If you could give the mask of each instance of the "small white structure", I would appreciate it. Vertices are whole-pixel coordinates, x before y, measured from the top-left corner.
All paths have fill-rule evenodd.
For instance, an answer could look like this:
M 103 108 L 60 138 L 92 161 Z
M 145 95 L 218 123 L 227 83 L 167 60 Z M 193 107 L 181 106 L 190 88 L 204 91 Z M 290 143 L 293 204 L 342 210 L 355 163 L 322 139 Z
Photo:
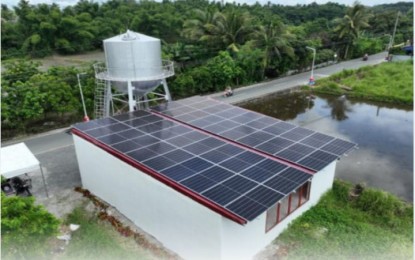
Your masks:
M 129 112 L 140 108 L 141 105 L 147 106 L 148 103 L 147 94 L 152 93 L 154 97 L 150 100 L 157 100 L 164 99 L 168 101 L 172 99 L 167 85 L 166 78 L 174 75 L 174 69 L 173 62 L 161 59 L 161 46 L 160 39 L 155 38 L 128 30 L 126 33 L 112 37 L 103 41 L 105 54 L 106 64 L 98 63 L 94 65 L 96 81 L 95 100 L 95 117 L 98 118 L 109 116 L 118 112 L 114 110 L 114 103 L 127 104 Z M 152 92 L 162 83 L 164 90 L 164 94 Z M 117 92 L 112 92 L 114 88 Z M 123 107 L 119 109 L 122 111 Z
M 334 178 L 336 162 L 340 156 L 354 148 L 355 144 L 240 108 L 199 97 L 159 105 L 150 111 L 138 111 L 75 125 L 72 130 L 83 186 L 115 207 L 138 226 L 185 259 L 251 259 L 283 231 L 291 221 L 316 204 L 322 195 L 331 188 Z
M 32 172 L 40 171 L 41 173 L 44 186 L 47 197 L 48 193 L 43 171 L 40 163 L 30 150 L 28 148 L 24 142 L 16 144 L 4 147 L 1 148 L 1 160 L 0 169 L 1 175 L 7 178 L 11 178 L 26 174 Z

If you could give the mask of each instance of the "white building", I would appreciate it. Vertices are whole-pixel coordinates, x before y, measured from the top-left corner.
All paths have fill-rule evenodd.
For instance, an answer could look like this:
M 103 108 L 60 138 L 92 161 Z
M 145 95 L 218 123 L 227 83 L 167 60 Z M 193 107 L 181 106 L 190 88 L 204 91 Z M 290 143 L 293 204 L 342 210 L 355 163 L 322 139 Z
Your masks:
M 288 124 L 279 120 L 211 100 L 193 98 L 154 108 L 151 112 L 140 111 L 75 125 L 73 129 L 74 140 L 83 186 L 102 199 L 114 206 L 138 226 L 185 259 L 250 259 L 278 236 L 291 221 L 316 204 L 321 196 L 332 187 L 337 157 L 356 146 L 351 143 Z M 270 151 L 279 147 L 275 155 Z M 305 154 L 300 158 L 301 150 Z

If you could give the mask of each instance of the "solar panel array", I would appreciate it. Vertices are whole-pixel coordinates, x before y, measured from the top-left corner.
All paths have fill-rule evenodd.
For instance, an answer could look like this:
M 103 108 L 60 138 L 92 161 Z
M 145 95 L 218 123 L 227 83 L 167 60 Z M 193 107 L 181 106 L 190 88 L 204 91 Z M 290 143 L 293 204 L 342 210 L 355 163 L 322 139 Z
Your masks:
M 153 108 L 153 110 L 187 124 L 247 146 L 276 157 L 302 166 L 315 171 L 319 171 L 338 158 L 354 148 L 356 144 L 323 134 L 304 128 L 267 116 L 244 109 L 213 100 L 200 97 L 193 97 L 187 99 L 163 104 Z
M 136 111 L 134 112 L 74 125 L 74 128 L 78 130 L 108 147 L 167 178 L 179 185 L 245 219 L 249 221 L 255 218 L 310 179 L 312 175 L 286 165 L 243 147 L 200 131 L 180 123 L 146 111 Z M 223 116 L 234 111 L 220 104 L 213 106 L 203 103 L 203 107 L 207 108 L 207 113 L 193 107 L 185 113 L 181 113 L 175 118 L 185 118 L 201 127 L 203 122 L 220 119 L 234 125 L 235 133 L 249 133 L 243 131 L 244 127 L 251 130 L 253 125 L 245 126 L 241 124 L 246 116 L 253 116 L 261 120 L 248 120 L 260 124 L 263 120 L 264 127 L 269 120 L 265 117 L 258 117 L 258 114 L 248 114 L 244 113 L 237 116 L 229 116 L 235 120 L 224 120 Z M 188 108 L 179 103 L 172 102 L 169 108 L 176 107 L 181 111 Z M 263 138 L 273 139 L 272 133 L 263 132 Z M 232 131 L 228 132 L 231 127 L 227 126 L 225 136 L 229 137 Z M 214 127 L 214 123 L 202 128 Z M 259 131 L 251 131 L 251 138 L 252 134 Z M 236 108 L 236 113 L 242 110 Z M 222 127 L 221 123 L 216 127 Z M 196 120 L 203 117 L 201 121 Z

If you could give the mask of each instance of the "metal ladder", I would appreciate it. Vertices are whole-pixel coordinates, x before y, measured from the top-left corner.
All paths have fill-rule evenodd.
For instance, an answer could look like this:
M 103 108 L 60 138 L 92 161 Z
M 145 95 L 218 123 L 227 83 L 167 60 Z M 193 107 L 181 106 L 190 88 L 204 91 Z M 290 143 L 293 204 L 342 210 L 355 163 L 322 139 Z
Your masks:
M 105 107 L 106 89 L 107 89 L 106 85 L 106 81 L 101 79 L 96 78 L 95 94 L 94 99 L 94 107 L 95 119 L 98 119 L 104 117 L 105 113 Z

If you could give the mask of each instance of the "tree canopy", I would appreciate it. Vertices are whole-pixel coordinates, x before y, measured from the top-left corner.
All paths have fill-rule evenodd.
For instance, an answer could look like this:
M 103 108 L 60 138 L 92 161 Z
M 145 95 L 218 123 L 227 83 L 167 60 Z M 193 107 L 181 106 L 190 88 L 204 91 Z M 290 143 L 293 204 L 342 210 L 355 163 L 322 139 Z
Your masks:
M 110 0 L 102 3 L 86 0 L 79 0 L 75 5 L 62 8 L 56 4 L 32 4 L 27 0 L 20 0 L 13 8 L 1 4 L 1 57 L 3 62 L 2 81 L 2 127 L 25 129 L 28 122 L 45 119 L 51 115 L 61 116 L 82 113 L 76 79 L 77 70 L 73 68 L 52 68 L 45 72 L 39 71 L 36 63 L 16 60 L 22 58 L 42 57 L 56 53 L 64 55 L 81 53 L 102 48 L 102 40 L 124 32 L 128 29 L 162 39 L 162 57 L 175 61 L 176 76 L 168 79 L 171 92 L 175 98 L 220 91 L 227 86 L 237 87 L 284 75 L 287 71 L 302 71 L 310 67 L 313 55 L 306 47 L 317 48 L 316 64 L 333 61 L 336 53 L 338 58 L 347 59 L 386 50 L 399 11 L 399 20 L 394 43 L 412 42 L 413 24 L 413 10 L 411 1 L 368 7 L 356 2 L 350 7 L 335 3 L 286 6 L 269 3 L 263 5 L 256 3 L 252 5 L 233 3 L 211 2 L 207 0 L 165 0 L 158 2 L 151 0 Z M 85 92 L 87 108 L 91 109 L 93 102 L 93 73 L 89 69 Z

